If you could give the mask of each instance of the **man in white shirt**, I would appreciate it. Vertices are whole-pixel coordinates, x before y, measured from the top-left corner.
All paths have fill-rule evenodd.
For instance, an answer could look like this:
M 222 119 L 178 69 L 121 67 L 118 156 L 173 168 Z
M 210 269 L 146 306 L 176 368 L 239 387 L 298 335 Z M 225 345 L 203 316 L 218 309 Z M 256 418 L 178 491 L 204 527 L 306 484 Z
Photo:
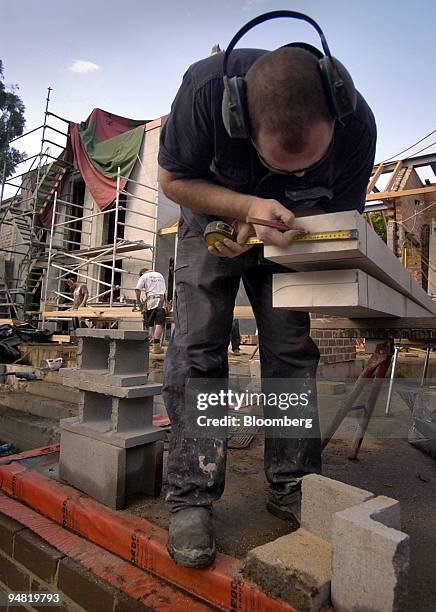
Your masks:
M 136 304 L 135 309 L 139 308 L 143 312 L 144 326 L 145 329 L 154 328 L 152 336 L 153 337 L 151 353 L 155 354 L 164 352 L 160 345 L 166 318 L 164 306 L 166 287 L 164 277 L 158 272 L 149 270 L 148 268 L 144 268 L 139 273 L 140 277 L 135 288 L 136 300 Z M 145 301 L 141 304 L 141 291 L 145 291 Z

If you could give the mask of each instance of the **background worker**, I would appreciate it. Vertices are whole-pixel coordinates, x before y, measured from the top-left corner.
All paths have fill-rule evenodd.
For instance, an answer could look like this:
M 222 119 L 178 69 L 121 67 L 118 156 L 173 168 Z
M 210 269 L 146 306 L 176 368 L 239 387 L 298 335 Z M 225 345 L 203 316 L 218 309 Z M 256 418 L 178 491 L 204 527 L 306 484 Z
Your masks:
M 154 354 L 164 353 L 160 343 L 165 325 L 166 317 L 164 306 L 166 289 L 164 277 L 158 272 L 143 268 L 139 274 L 139 279 L 135 288 L 136 302 L 134 310 L 140 309 L 143 314 L 144 329 L 148 330 L 152 327 L 152 345 L 151 352 Z M 144 303 L 141 303 L 141 291 L 144 291 L 145 295 Z
M 82 307 L 86 307 L 89 294 L 86 284 L 80 282 L 72 275 L 67 277 L 65 281 L 67 286 L 72 290 L 73 294 L 73 301 L 72 310 L 76 310 Z M 73 317 L 72 322 L 72 326 L 74 330 L 80 327 L 80 321 L 78 317 Z
M 175 275 L 174 332 L 168 348 L 164 369 L 164 400 L 172 425 L 168 465 L 168 508 L 172 514 L 167 550 L 178 564 L 199 568 L 213 562 L 215 547 L 211 518 L 212 503 L 223 493 L 226 464 L 226 440 L 216 437 L 200 438 L 189 435 L 185 401 L 186 380 L 194 378 L 225 378 L 228 374 L 227 349 L 231 331 L 234 306 L 241 276 L 258 326 L 262 381 L 300 379 L 313 389 L 320 352 L 310 337 L 310 319 L 308 313 L 272 308 L 272 275 L 288 270 L 263 258 L 263 247 L 243 244 L 252 230 L 267 244 L 287 246 L 298 232 L 295 216 L 357 209 L 363 211 L 368 180 L 373 167 L 376 139 L 374 116 L 342 64 L 330 56 L 325 37 L 321 37 L 324 53 L 305 43 L 296 43 L 272 52 L 256 49 L 231 49 L 245 32 L 240 30 L 224 53 L 218 53 L 193 65 L 187 71 L 172 106 L 170 116 L 162 130 L 159 155 L 160 183 L 165 195 L 181 205 Z M 313 432 L 309 438 L 265 437 L 265 470 L 269 485 L 266 508 L 277 516 L 296 520 L 301 496 L 301 476 L 321 470 L 321 454 L 316 402 L 312 402 Z M 202 235 L 208 222 L 218 219 L 238 219 L 238 242 L 227 240 L 206 248 Z M 282 221 L 290 228 L 286 232 L 245 222 L 248 217 Z M 249 22 L 254 25 L 273 16 L 268 15 Z M 303 15 L 321 33 L 319 26 Z

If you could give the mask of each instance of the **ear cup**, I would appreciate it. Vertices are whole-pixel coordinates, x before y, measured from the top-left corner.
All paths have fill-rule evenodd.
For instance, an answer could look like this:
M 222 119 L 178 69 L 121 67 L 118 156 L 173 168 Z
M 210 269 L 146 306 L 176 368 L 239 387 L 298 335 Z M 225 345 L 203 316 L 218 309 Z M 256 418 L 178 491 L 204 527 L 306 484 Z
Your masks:
M 222 104 L 222 116 L 224 125 L 227 132 L 231 138 L 248 138 L 250 130 L 249 127 L 249 121 L 245 89 L 246 87 L 244 78 L 239 76 L 230 77 L 224 76 L 223 80 L 224 84 L 224 88 Z
M 331 110 L 335 118 L 341 120 L 348 115 L 354 112 L 357 102 L 357 93 L 351 76 L 343 64 L 335 58 L 331 57 L 323 57 L 318 63 L 321 76 Z

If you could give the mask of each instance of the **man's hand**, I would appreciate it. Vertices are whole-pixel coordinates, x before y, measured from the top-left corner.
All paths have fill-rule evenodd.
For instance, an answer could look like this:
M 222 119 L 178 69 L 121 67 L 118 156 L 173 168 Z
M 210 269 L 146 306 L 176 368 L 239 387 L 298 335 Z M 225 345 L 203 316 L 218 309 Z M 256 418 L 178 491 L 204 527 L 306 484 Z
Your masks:
M 253 200 L 248 209 L 247 217 L 253 217 L 270 221 L 280 221 L 287 225 L 290 229 L 284 232 L 280 230 L 259 225 L 254 225 L 239 221 L 237 231 L 237 242 L 227 238 L 222 242 L 216 242 L 213 246 L 209 246 L 208 249 L 211 254 L 221 257 L 237 257 L 255 245 L 246 245 L 245 242 L 249 236 L 256 236 L 266 244 L 284 247 L 290 244 L 295 236 L 305 232 L 301 228 L 293 226 L 295 219 L 295 215 L 276 200 L 253 197 Z
M 247 217 L 252 217 L 271 221 L 280 221 L 290 228 L 287 232 L 264 226 L 254 224 L 254 229 L 257 237 L 266 244 L 282 247 L 288 246 L 296 236 L 305 232 L 301 228 L 294 225 L 295 219 L 295 215 L 276 200 L 271 199 L 253 198 L 253 202 L 249 205 Z M 247 234 L 244 238 L 246 241 Z

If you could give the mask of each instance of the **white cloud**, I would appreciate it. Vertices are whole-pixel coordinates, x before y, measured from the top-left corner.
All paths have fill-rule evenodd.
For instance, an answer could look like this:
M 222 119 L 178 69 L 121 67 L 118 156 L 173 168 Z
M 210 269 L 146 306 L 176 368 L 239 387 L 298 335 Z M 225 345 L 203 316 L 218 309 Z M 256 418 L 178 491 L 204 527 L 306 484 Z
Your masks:
M 76 73 L 85 74 L 91 72 L 100 70 L 100 66 L 92 62 L 84 60 L 74 60 L 70 67 L 69 65 L 69 70 Z

